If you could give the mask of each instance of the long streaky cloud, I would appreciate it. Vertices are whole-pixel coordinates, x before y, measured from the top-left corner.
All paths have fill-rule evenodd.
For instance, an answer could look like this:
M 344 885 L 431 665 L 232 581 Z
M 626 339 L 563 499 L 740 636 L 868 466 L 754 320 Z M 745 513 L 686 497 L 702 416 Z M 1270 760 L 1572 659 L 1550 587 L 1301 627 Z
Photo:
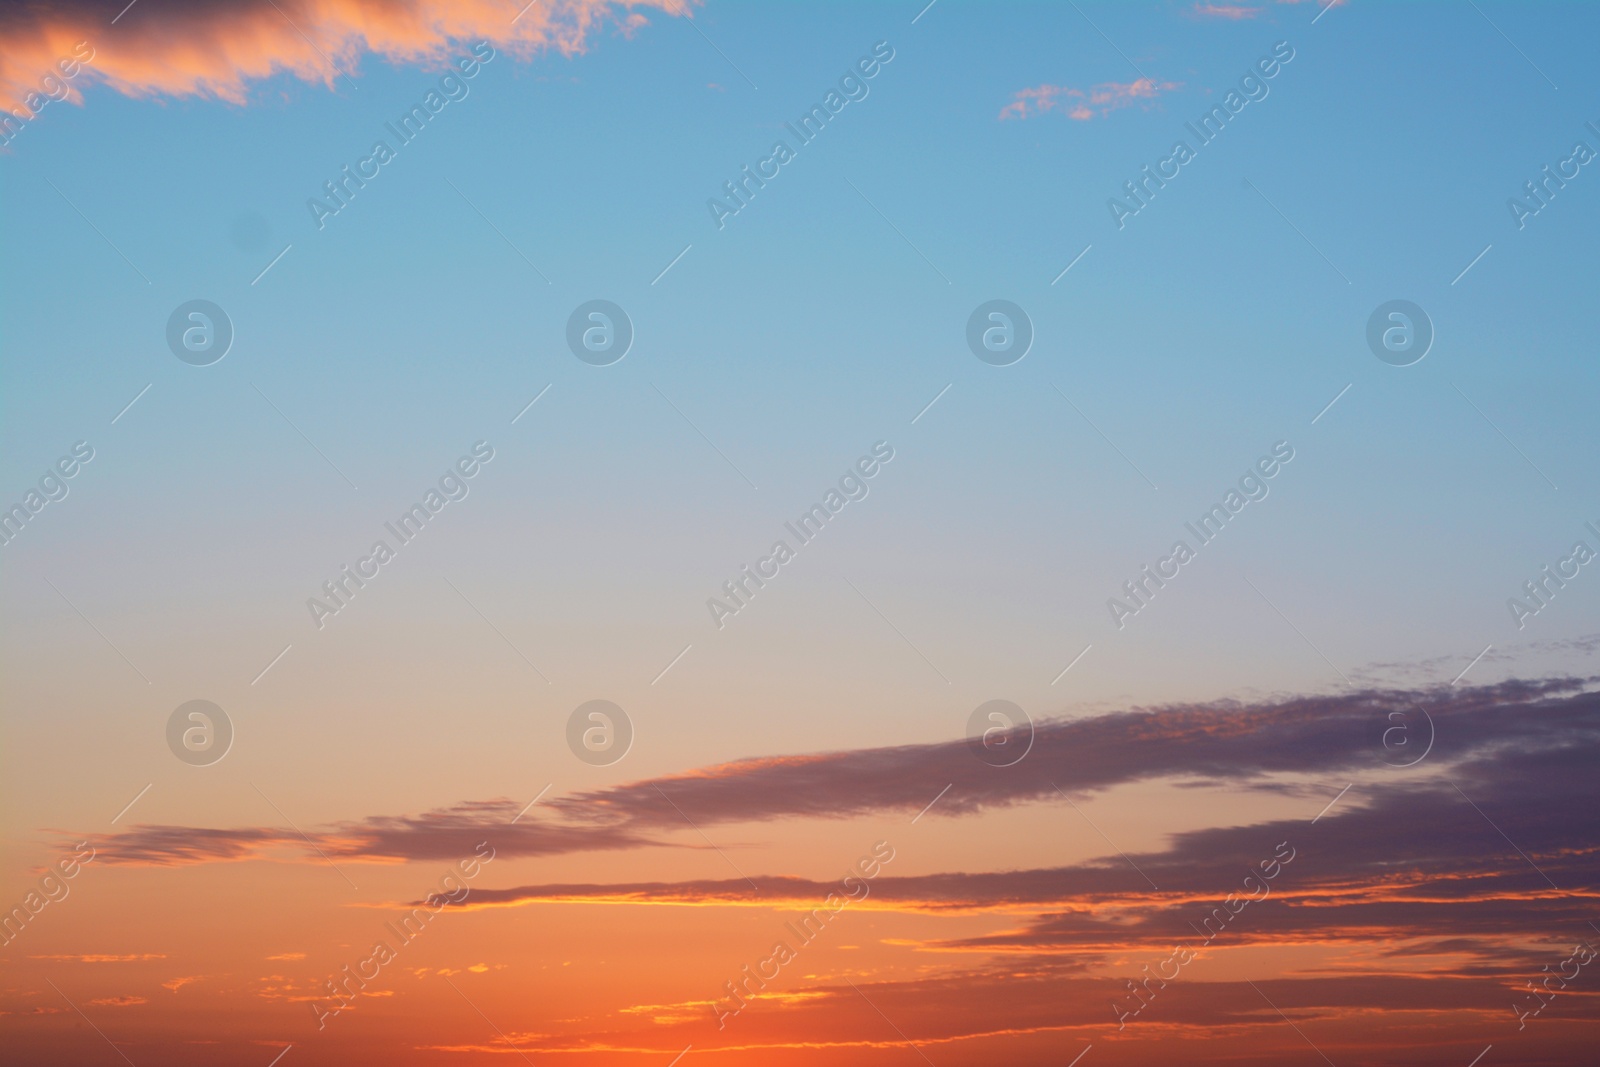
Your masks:
M 1175 833 L 1165 848 L 1052 868 L 878 876 L 850 908 L 929 914 L 1027 915 L 1021 927 L 919 945 L 924 949 L 1032 955 L 1122 952 L 1200 941 L 1227 928 L 1226 946 L 1387 943 L 1394 954 L 1467 956 L 1504 963 L 1532 960 L 1528 947 L 1560 931 L 1582 931 L 1600 898 L 1600 780 L 1591 772 L 1600 743 L 1593 739 L 1537 753 L 1502 753 L 1459 765 L 1450 775 L 1372 784 L 1328 818 L 1306 811 L 1249 825 Z M 562 903 L 739 907 L 810 911 L 832 893 L 847 894 L 839 882 L 756 874 L 755 878 L 596 884 L 551 884 L 475 890 L 453 906 L 465 910 Z M 1272 805 L 1303 808 L 1299 800 Z M 1248 922 L 1231 921 L 1248 909 Z
M 1180 705 L 1040 723 L 1026 758 L 1011 767 L 993 767 L 976 758 L 966 740 L 808 755 L 751 759 L 559 798 L 546 805 L 575 821 L 653 829 L 680 826 L 685 816 L 698 824 L 808 817 L 843 818 L 893 810 L 917 812 L 948 784 L 949 788 L 928 817 L 960 816 L 1143 781 L 1178 779 L 1219 782 L 1376 769 L 1398 761 L 1399 733 L 1387 751 L 1384 737 L 1399 725 L 1417 748 L 1425 745 L 1430 721 L 1438 738 L 1431 754 L 1435 766 L 1501 746 L 1541 750 L 1600 732 L 1600 695 L 1576 679 L 1533 682 L 1511 681 L 1476 689 L 1384 690 L 1284 699 L 1248 705 L 1230 701 Z
M 418 815 L 374 816 L 321 829 L 304 838 L 292 827 L 205 828 L 139 825 L 119 833 L 89 836 L 106 863 L 169 865 L 275 857 L 317 862 L 321 857 L 386 862 L 460 858 L 488 839 L 502 857 L 529 857 L 669 844 L 688 819 L 695 826 L 802 818 L 842 819 L 891 811 L 915 813 L 944 791 L 928 818 L 953 818 L 1152 780 L 1276 784 L 1283 779 L 1383 770 L 1395 752 L 1383 742 L 1402 723 L 1416 752 L 1431 744 L 1429 767 L 1460 766 L 1467 775 L 1480 763 L 1536 759 L 1546 765 L 1570 751 L 1600 749 L 1600 694 L 1571 679 L 1421 691 L 1375 691 L 1285 699 L 1249 705 L 1232 702 L 1167 707 L 1040 723 L 1026 759 L 1002 769 L 981 762 L 965 740 L 818 754 L 750 759 L 548 800 L 520 820 L 515 800 L 470 801 Z

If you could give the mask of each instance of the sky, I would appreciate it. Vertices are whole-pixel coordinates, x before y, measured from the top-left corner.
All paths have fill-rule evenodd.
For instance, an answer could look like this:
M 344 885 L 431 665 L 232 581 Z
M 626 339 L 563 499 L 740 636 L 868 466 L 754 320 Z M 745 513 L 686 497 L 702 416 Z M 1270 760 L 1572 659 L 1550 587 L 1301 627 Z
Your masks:
M 1589 54 L 1600 16 L 1580 4 L 1281 2 L 787 4 L 314 0 L 70 2 L 0 7 L 0 1030 L 19 1062 L 58 1064 L 915 1064 L 1580 1064 L 1593 1054 L 1600 989 L 1594 761 L 1600 750 L 1600 512 L 1592 303 L 1600 89 Z

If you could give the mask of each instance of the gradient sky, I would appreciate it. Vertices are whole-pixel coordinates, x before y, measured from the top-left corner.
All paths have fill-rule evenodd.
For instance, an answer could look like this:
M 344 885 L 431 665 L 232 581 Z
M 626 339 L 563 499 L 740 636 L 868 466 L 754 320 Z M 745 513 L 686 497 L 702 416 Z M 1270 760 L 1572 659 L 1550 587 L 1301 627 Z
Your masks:
M 1507 201 L 1600 134 L 1594 10 L 1572 3 L 786 4 L 308 0 L 81 2 L 0 8 L 0 106 L 25 116 L 51 67 L 86 41 L 94 57 L 0 149 L 0 508 L 15 505 L 80 441 L 94 455 L 0 552 L 4 898 L 8 910 L 82 840 L 96 855 L 0 952 L 0 1033 L 30 1064 L 260 1063 L 490 1063 L 790 1063 L 1097 1063 L 1450 1064 L 1577 1064 L 1595 1047 L 1600 965 L 1586 969 L 1520 1030 L 1512 1008 L 1595 927 L 1600 568 L 1587 565 L 1521 626 L 1507 602 L 1583 542 L 1600 552 L 1593 306 L 1600 179 L 1587 164 L 1520 226 Z M 485 840 L 497 855 L 349 1009 L 317 1028 L 318 990 Z M 480 441 L 495 457 L 347 606 L 318 629 L 306 604 Z M 894 457 L 794 561 L 718 629 L 706 604 L 880 441 Z M 748 1009 L 717 1027 L 714 1002 L 880 841 L 895 858 Z M 1277 446 L 1294 457 L 1136 616 L 1117 626 L 1109 600 Z M 1274 885 L 1120 1032 L 1111 1006 L 1285 841 L 1297 851 Z M 706 204 L 875 47 L 894 58 L 720 229 Z M 496 55 L 320 229 L 307 204 L 483 40 Z M 1106 205 L 1275 48 L 1294 58 L 1120 229 Z M 1021 764 L 988 768 L 968 751 L 968 716 L 992 698 L 1020 704 L 1038 731 Z M 567 349 L 567 317 L 593 298 L 624 307 L 637 335 L 621 362 L 592 367 Z M 967 317 L 993 298 L 1021 305 L 1036 333 L 1025 359 L 992 367 L 967 350 Z M 236 729 L 225 759 L 196 768 L 167 750 L 168 716 L 195 698 L 220 704 Z M 590 767 L 567 748 L 568 715 L 592 698 L 624 707 L 636 736 L 623 760 Z M 1368 316 L 1397 298 L 1422 306 L 1436 335 L 1420 363 L 1392 367 L 1367 347 Z M 168 316 L 195 298 L 222 306 L 235 332 L 225 359 L 192 367 L 167 347 Z

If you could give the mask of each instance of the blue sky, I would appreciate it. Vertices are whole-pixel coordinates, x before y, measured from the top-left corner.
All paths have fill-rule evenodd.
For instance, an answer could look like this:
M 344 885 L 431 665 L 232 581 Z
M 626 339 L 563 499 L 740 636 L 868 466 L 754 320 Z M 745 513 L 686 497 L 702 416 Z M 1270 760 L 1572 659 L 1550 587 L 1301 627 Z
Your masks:
M 1276 5 L 1249 21 L 1203 20 L 1182 6 L 991 9 L 943 0 L 915 22 L 903 5 L 698 9 L 694 26 L 657 12 L 631 35 L 595 32 L 582 55 L 500 56 L 320 232 L 304 203 L 435 83 L 439 72 L 368 57 L 330 89 L 282 75 L 250 85 L 248 107 L 204 98 L 133 99 L 91 84 L 80 106 L 53 105 L 5 158 L 6 490 L 14 495 L 77 439 L 92 441 L 97 458 L 8 553 L 12 659 L 56 665 L 17 691 L 64 702 L 87 721 L 104 685 L 154 709 L 201 690 L 263 700 L 249 681 L 286 643 L 295 647 L 274 670 L 306 688 L 282 715 L 314 717 L 350 698 L 416 725 L 439 698 L 483 703 L 486 722 L 559 719 L 605 677 L 676 732 L 640 758 L 672 762 L 709 743 L 722 756 L 959 731 L 971 705 L 1003 695 L 1045 715 L 1108 702 L 1330 687 L 1370 663 L 1447 658 L 1458 670 L 1484 647 L 1579 637 L 1592 627 L 1595 592 L 1582 580 L 1519 634 L 1504 602 L 1600 515 L 1587 438 L 1596 380 L 1584 304 L 1595 201 L 1586 171 L 1519 233 L 1504 201 L 1585 132 L 1591 77 L 1576 7 L 1546 18 L 1485 6 L 1516 47 L 1470 6 L 1403 7 Z M 405 559 L 323 632 L 310 628 L 304 600 L 480 438 L 498 457 Z M 898 457 L 816 546 L 725 630 L 711 628 L 704 602 L 878 439 Z M 1113 629 L 1105 602 L 1280 439 L 1297 459 L 1126 631 Z M 1120 232 L 1105 203 L 1280 40 L 1296 51 L 1270 88 Z M 704 203 L 880 40 L 896 54 L 828 129 L 719 232 Z M 1180 87 L 1082 122 L 1056 111 L 999 121 L 1020 89 L 1129 83 L 1142 75 Z M 228 358 L 206 369 L 176 362 L 163 344 L 166 315 L 195 296 L 221 303 L 238 331 Z M 1028 358 L 1008 368 L 980 364 L 962 343 L 970 309 L 996 296 L 1022 304 L 1038 331 Z M 1392 297 L 1420 302 L 1438 329 L 1429 357 L 1406 369 L 1381 364 L 1364 346 L 1366 316 Z M 566 315 L 595 296 L 627 308 L 638 336 L 625 361 L 591 368 L 564 349 Z M 152 693 L 41 578 L 48 577 L 151 678 Z M 551 679 L 548 687 L 482 622 L 480 609 Z M 418 667 L 375 679 L 362 668 L 397 653 Z M 753 714 L 820 702 L 837 709 L 819 717 Z M 695 647 L 658 686 L 649 681 L 688 643 Z M 1055 687 L 1050 680 L 1088 644 L 1095 648 Z

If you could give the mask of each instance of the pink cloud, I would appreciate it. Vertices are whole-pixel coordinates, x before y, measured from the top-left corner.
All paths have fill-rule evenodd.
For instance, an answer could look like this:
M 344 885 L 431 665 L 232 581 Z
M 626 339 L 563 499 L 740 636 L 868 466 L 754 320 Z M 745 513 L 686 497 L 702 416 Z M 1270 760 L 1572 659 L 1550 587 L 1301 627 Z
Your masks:
M 1235 5 L 1198 2 L 1193 7 L 1193 13 L 1197 16 L 1207 18 L 1218 18 L 1235 21 L 1254 18 L 1261 14 L 1263 8 Z
M 237 0 L 223 5 L 188 2 L 136 5 L 111 24 L 105 4 L 89 0 L 62 0 L 48 4 L 0 5 L 0 108 L 29 117 L 52 90 L 65 99 L 79 100 L 84 84 L 99 82 L 129 96 L 199 96 L 244 104 L 251 84 L 283 72 L 329 87 L 357 75 L 360 58 L 370 54 L 392 62 L 438 67 L 459 52 L 463 43 L 482 39 L 522 60 L 550 49 L 569 56 L 584 51 L 588 37 L 608 23 L 628 37 L 646 21 L 636 7 L 655 8 L 674 16 L 687 14 L 677 0 L 543 0 L 512 19 L 503 0 Z M 76 55 L 84 63 L 59 66 Z
M 1106 82 L 1096 85 L 1088 90 L 1045 84 L 1017 91 L 1012 101 L 1001 110 L 997 118 L 1001 120 L 1026 118 L 1060 108 L 1065 111 L 1068 118 L 1079 121 L 1092 119 L 1097 111 L 1101 116 L 1136 103 L 1153 99 L 1160 93 L 1181 88 L 1181 83 L 1155 81 L 1149 78 L 1141 78 L 1129 83 Z

